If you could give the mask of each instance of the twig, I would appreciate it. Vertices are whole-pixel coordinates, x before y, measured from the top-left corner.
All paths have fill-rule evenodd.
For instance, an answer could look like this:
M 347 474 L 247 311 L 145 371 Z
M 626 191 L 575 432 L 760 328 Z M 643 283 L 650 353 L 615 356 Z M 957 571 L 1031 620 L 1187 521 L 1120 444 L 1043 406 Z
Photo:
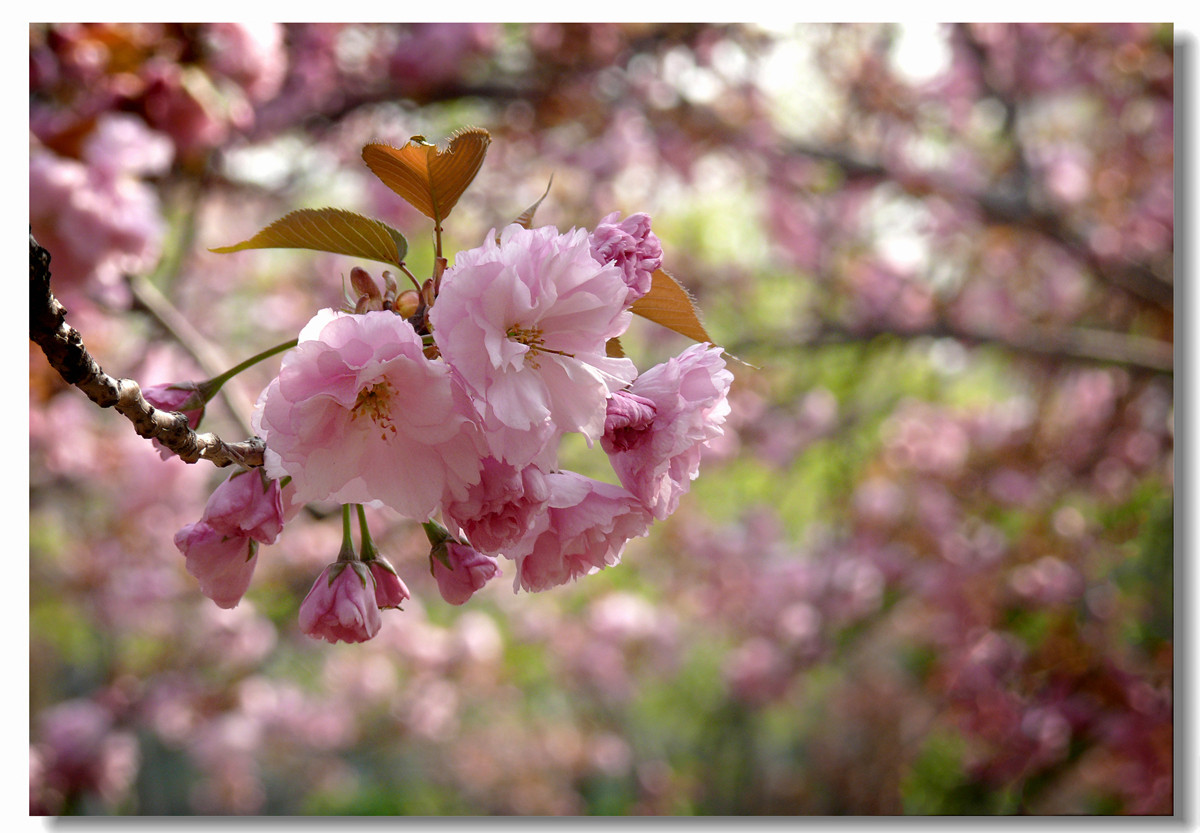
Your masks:
M 66 310 L 50 291 L 50 253 L 36 242 L 31 231 L 30 236 L 30 338 L 40 346 L 50 363 L 68 383 L 78 388 L 100 407 L 113 407 L 131 422 L 139 436 L 157 440 L 189 464 L 204 458 L 220 468 L 235 463 L 249 468 L 263 465 L 264 442 L 254 436 L 239 443 L 226 443 L 213 433 L 198 434 L 189 428 L 186 415 L 159 410 L 146 401 L 137 382 L 131 379 L 117 379 L 106 374 L 85 347 L 79 332 L 65 322 Z
M 990 344 L 1012 352 L 1029 354 L 1057 360 L 1070 359 L 1116 364 L 1157 374 L 1173 375 L 1173 343 L 1137 335 L 1078 327 L 1055 328 L 1039 326 L 1029 326 L 1015 332 L 1007 333 L 973 330 L 945 321 L 939 321 L 927 327 L 913 330 L 897 330 L 881 327 L 853 329 L 826 322 L 795 340 L 771 342 L 769 346 L 775 349 L 811 348 L 827 345 L 868 342 L 881 337 L 889 337 L 906 340 L 921 338 L 951 338 L 967 344 Z M 726 345 L 730 351 L 753 352 L 754 342 L 748 341 Z

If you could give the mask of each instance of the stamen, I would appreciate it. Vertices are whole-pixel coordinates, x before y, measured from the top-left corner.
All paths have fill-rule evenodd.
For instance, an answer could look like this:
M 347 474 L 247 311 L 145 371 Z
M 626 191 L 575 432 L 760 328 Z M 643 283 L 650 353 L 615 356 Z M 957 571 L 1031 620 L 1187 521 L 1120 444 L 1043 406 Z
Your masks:
M 351 410 L 351 421 L 355 420 L 366 414 L 380 429 L 380 439 L 384 441 L 388 439 L 386 431 L 396 435 L 397 430 L 391 419 L 389 406 L 392 396 L 389 382 L 385 379 L 368 388 L 361 389 Z
M 541 328 L 535 327 L 526 328 L 515 324 L 508 328 L 506 332 L 507 337 L 525 345 L 529 348 L 525 355 L 525 361 L 534 369 L 538 369 L 540 365 L 537 359 L 538 353 L 549 353 L 574 358 L 573 354 L 545 347 L 544 343 L 545 339 Z

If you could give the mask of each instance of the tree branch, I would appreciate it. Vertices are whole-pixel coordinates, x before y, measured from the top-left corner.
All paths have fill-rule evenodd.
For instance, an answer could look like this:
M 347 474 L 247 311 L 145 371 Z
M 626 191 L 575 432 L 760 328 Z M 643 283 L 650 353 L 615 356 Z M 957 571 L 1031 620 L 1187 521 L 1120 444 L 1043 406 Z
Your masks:
M 1031 325 L 1013 333 L 976 331 L 945 321 L 939 321 L 928 327 L 912 330 L 899 330 L 877 327 L 853 329 L 826 321 L 800 338 L 785 343 L 775 342 L 771 347 L 792 349 L 836 344 L 865 342 L 886 336 L 907 340 L 922 338 L 951 338 L 969 345 L 990 344 L 1012 352 L 1028 354 L 1056 360 L 1070 359 L 1116 364 L 1157 374 L 1173 375 L 1173 345 L 1166 341 L 1123 333 L 1078 327 L 1055 328 Z M 727 351 L 745 353 L 752 352 L 753 342 L 726 344 Z
M 68 383 L 78 388 L 100 407 L 113 407 L 132 423 L 139 436 L 157 440 L 189 464 L 204 458 L 220 468 L 237 463 L 248 468 L 263 465 L 264 442 L 257 436 L 231 445 L 212 433 L 199 434 L 191 430 L 184 414 L 159 410 L 146 401 L 137 382 L 130 379 L 116 379 L 106 374 L 85 347 L 79 333 L 65 321 L 67 311 L 50 291 L 50 253 L 36 242 L 31 231 L 30 236 L 30 338 L 41 347 L 49 362 Z

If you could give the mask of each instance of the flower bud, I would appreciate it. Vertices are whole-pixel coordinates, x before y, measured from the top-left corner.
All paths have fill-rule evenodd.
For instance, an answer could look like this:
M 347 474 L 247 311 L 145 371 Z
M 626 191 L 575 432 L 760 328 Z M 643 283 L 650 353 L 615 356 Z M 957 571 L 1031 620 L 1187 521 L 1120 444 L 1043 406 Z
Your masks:
M 397 297 L 393 307 L 398 314 L 405 318 L 409 318 L 415 315 L 420 304 L 420 296 L 418 292 L 414 290 L 406 290 Z
M 365 561 L 375 582 L 376 605 L 381 609 L 394 608 L 398 609 L 403 602 L 411 598 L 408 588 L 398 575 L 392 564 L 383 558 L 378 556 Z
M 324 639 L 330 642 L 362 642 L 374 638 L 382 624 L 376 597 L 375 581 L 366 565 L 359 561 L 339 561 L 327 566 L 318 578 L 300 606 L 299 621 L 302 632 L 314 638 Z
M 471 547 L 450 539 L 435 546 L 431 554 L 431 572 L 437 581 L 440 593 L 446 602 L 455 605 L 461 605 L 490 580 L 501 573 L 496 559 L 478 552 Z
M 356 266 L 352 268 L 350 275 L 351 284 L 355 292 L 361 295 L 365 295 L 374 300 L 380 300 L 382 296 L 375 281 L 365 269 Z
M 199 581 L 202 593 L 224 609 L 235 608 L 247 591 L 257 560 L 257 541 L 243 535 L 228 535 L 202 521 L 182 527 L 174 537 L 175 545 L 185 557 L 187 571 Z

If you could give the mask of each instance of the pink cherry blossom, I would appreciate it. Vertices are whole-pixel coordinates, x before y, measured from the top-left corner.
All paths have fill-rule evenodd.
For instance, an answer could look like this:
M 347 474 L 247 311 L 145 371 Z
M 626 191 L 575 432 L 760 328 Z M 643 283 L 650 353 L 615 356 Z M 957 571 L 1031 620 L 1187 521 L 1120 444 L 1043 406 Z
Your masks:
M 399 608 L 403 602 L 411 598 L 411 594 L 391 563 L 384 558 L 376 556 L 366 562 L 375 583 L 375 592 L 377 606 L 382 609 L 389 608 Z
M 224 535 L 239 535 L 251 538 L 265 544 L 273 544 L 282 530 L 284 519 L 284 513 L 278 480 L 267 480 L 260 471 L 247 472 L 237 472 L 215 489 L 206 506 L 202 520 Z
M 625 301 L 626 308 L 650 291 L 653 273 L 662 266 L 662 249 L 659 239 L 650 229 L 650 216 L 644 213 L 633 214 L 619 223 L 615 222 L 620 212 L 614 212 L 604 218 L 592 233 L 590 239 L 591 253 L 598 262 L 606 264 L 613 263 L 621 268 L 628 289 Z
M 444 543 L 446 559 L 449 566 L 436 555 L 431 555 L 431 569 L 443 599 L 452 605 L 461 605 L 467 601 L 490 580 L 501 573 L 496 559 L 480 552 L 467 545 L 450 540 Z
M 325 309 L 302 330 L 298 346 L 284 355 L 279 376 L 264 391 L 255 410 L 254 428 L 266 442 L 265 467 L 269 477 L 293 476 L 297 489 L 295 501 L 329 500 L 344 503 L 367 503 L 377 500 L 410 517 L 425 520 L 439 508 L 443 495 L 465 499 L 468 487 L 478 482 L 482 444 L 469 398 L 446 364 L 426 359 L 420 339 L 407 321 L 388 311 L 375 311 L 356 316 Z
M 311 637 L 324 639 L 330 642 L 362 642 L 373 638 L 381 627 L 381 622 L 374 578 L 364 561 L 338 561 L 326 567 L 316 581 L 301 605 L 299 613 L 299 623 L 302 631 Z
M 723 434 L 723 423 L 730 410 L 727 397 L 732 375 L 725 367 L 720 348 L 705 344 L 695 344 L 676 357 L 656 366 L 640 376 L 626 392 L 617 393 L 609 400 L 605 430 L 601 443 L 623 485 L 631 492 L 660 520 L 677 509 L 679 497 L 690 489 L 690 481 L 698 476 L 702 447 L 711 440 Z
M 528 442 L 531 430 L 539 441 L 553 439 L 553 431 L 581 432 L 594 441 L 603 431 L 604 403 L 610 394 L 628 384 L 637 373 L 631 360 L 606 356 L 605 343 L 625 331 L 632 315 L 622 307 L 627 290 L 618 266 L 598 264 L 591 256 L 586 229 L 560 234 L 553 226 L 529 230 L 510 224 L 497 239 L 493 231 L 481 247 L 457 254 L 455 265 L 443 275 L 440 292 L 430 316 L 440 354 L 464 379 L 480 406 L 493 455 L 516 466 L 525 466 L 544 446 Z
M 258 541 L 244 535 L 230 535 L 217 530 L 203 520 L 185 526 L 174 535 L 174 542 L 186 559 L 186 570 L 199 580 L 201 592 L 222 608 L 228 609 L 237 606 L 247 590 L 256 565 Z
M 550 491 L 548 508 L 530 533 L 507 554 L 517 561 L 518 570 L 514 585 L 529 591 L 542 591 L 616 564 L 628 539 L 646 535 L 652 522 L 651 516 L 636 498 L 625 489 L 568 471 L 546 475 Z
M 519 541 L 531 527 L 537 515 L 544 510 L 549 496 L 543 471 L 533 464 L 520 469 L 491 457 L 482 460 L 481 478 L 479 483 L 471 486 L 465 499 L 460 501 L 447 501 L 444 508 L 445 515 L 462 529 L 473 546 L 483 552 L 495 553 Z

